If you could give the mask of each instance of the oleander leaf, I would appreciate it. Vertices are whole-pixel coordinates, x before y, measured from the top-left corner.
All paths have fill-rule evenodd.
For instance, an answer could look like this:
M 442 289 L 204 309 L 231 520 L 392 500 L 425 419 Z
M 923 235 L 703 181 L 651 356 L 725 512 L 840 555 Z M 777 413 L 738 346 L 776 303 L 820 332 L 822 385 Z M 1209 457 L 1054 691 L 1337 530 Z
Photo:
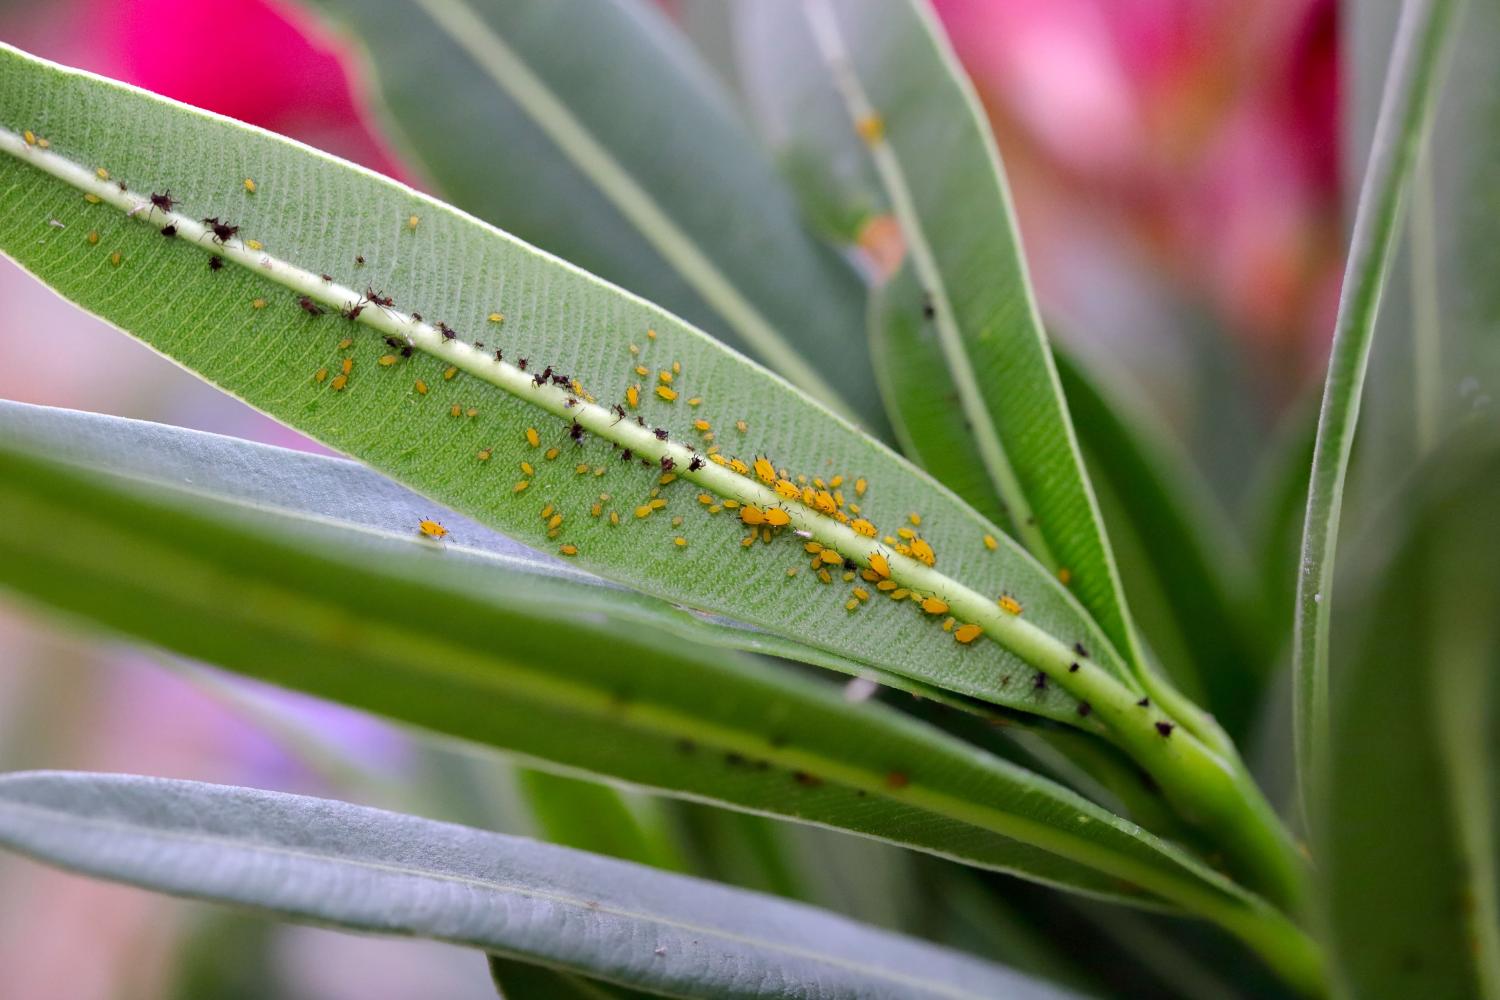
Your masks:
M 358 931 L 431 938 L 537 962 L 631 988 L 683 997 L 770 998 L 798 989 L 829 997 L 1062 997 L 1065 992 L 973 958 L 860 924 L 804 905 L 535 841 L 333 801 L 241 788 L 135 776 L 23 771 L 0 777 L 0 843 L 41 860 L 83 873 L 177 895 L 248 907 L 290 919 Z

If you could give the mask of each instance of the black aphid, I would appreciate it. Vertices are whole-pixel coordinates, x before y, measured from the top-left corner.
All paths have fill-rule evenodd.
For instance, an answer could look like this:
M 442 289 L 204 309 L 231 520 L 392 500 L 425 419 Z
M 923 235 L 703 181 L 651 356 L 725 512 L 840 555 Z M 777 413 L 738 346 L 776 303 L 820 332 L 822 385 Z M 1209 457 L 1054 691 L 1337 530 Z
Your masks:
M 208 266 L 210 270 L 215 271 L 222 269 L 223 265 L 223 259 L 217 255 L 211 255 L 208 262 Z

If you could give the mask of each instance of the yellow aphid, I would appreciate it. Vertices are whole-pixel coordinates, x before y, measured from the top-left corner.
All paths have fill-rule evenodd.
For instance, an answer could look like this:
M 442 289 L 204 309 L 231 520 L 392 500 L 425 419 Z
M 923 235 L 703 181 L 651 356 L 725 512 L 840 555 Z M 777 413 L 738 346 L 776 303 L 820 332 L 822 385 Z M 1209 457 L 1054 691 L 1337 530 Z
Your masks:
M 712 495 L 707 493 L 700 493 L 697 497 L 698 501 L 703 505 L 708 506 L 714 504 L 714 499 Z
M 559 549 L 559 554 L 570 557 L 576 556 L 578 552 L 577 546 L 572 544 L 562 544 Z
M 540 518 L 545 521 L 552 516 L 555 511 L 555 506 L 549 503 L 540 511 Z
M 789 567 L 786 571 L 786 576 L 790 578 L 798 575 L 800 567 Z
M 87 241 L 91 246 L 99 244 L 100 237 L 97 231 L 91 231 L 87 237 Z
M 884 592 L 888 592 L 896 589 L 897 585 L 895 581 L 887 579 L 883 579 L 876 583 L 877 590 Z
M 636 518 L 641 519 L 648 517 L 653 512 L 653 508 L 649 505 L 645 505 L 643 504 L 634 509 L 634 514 Z
M 854 531 L 866 537 L 874 538 L 877 534 L 877 530 L 873 523 L 861 518 L 853 521 L 850 526 Z
M 562 524 L 564 519 L 562 513 L 552 515 L 547 524 L 548 531 L 555 531 Z
M 487 318 L 490 323 L 498 324 L 503 323 L 505 317 L 502 313 L 496 312 L 491 312 Z
M 682 525 L 684 518 L 680 515 L 678 515 L 673 517 L 671 522 L 673 527 L 679 527 Z
M 628 405 L 632 408 L 637 408 L 639 404 L 639 390 L 637 386 L 631 385 L 626 390 L 626 400 Z
M 970 623 L 958 627 L 953 634 L 956 641 L 966 645 L 973 642 L 983 634 L 980 626 Z
M 949 606 L 946 602 L 934 595 L 930 595 L 922 600 L 921 605 L 922 609 L 927 613 L 933 615 L 945 614 L 949 610 Z
M 620 519 L 617 511 L 611 511 L 609 515 L 609 520 L 612 526 L 618 526 L 620 523 Z
M 884 135 L 885 129 L 883 120 L 877 115 L 872 113 L 859 119 L 856 124 L 856 130 L 860 137 L 869 145 L 873 145 L 879 142 Z
M 591 516 L 597 518 L 601 516 L 603 508 L 601 503 L 595 502 L 591 508 Z
M 765 523 L 765 512 L 756 506 L 747 504 L 740 509 L 740 518 L 744 524 L 757 526 Z
M 857 609 L 859 605 L 858 601 L 854 599 L 851 599 L 845 603 L 845 610 L 851 612 Z
M 778 479 L 775 484 L 774 488 L 777 494 L 787 499 L 796 500 L 801 500 L 801 491 L 795 484 L 785 479 Z
M 676 400 L 678 395 L 677 391 L 664 384 L 656 386 L 656 394 L 664 400 L 670 402 Z
M 819 553 L 823 550 L 823 546 L 819 543 L 815 541 L 806 541 L 803 546 L 805 551 L 811 554 L 815 554 Z
M 770 508 L 765 513 L 765 523 L 773 527 L 786 527 L 790 522 L 790 516 L 786 511 L 779 508 Z
M 865 588 L 856 587 L 852 592 L 854 596 L 861 602 L 869 600 L 870 596 L 869 592 Z
M 409 230 L 414 230 L 420 225 L 420 216 L 413 214 L 407 218 L 407 226 Z
M 448 535 L 449 531 L 437 521 L 429 519 L 425 519 L 419 522 L 418 529 L 425 536 L 436 539 L 440 539 Z
M 906 588 L 899 588 L 890 592 L 889 596 L 894 601 L 900 601 L 906 599 L 911 595 L 911 591 Z
M 428 393 L 428 387 L 424 380 L 417 379 L 414 384 L 414 389 L 418 394 L 425 395 Z
M 660 476 L 658 481 L 660 485 L 667 485 L 675 481 L 678 476 L 674 473 L 665 473 Z
M 530 484 L 530 480 L 520 480 L 513 487 L 513 493 L 518 494 L 526 490 Z
M 681 370 L 681 365 L 679 361 L 673 361 L 671 365 L 671 369 L 674 375 L 676 374 L 680 374 Z
M 649 373 L 649 369 L 643 365 L 637 365 L 634 370 L 637 375 L 641 377 L 646 377 Z
M 257 183 L 251 178 L 246 177 L 243 181 L 243 186 L 247 193 L 255 194 L 257 188 Z
M 112 266 L 117 267 L 121 265 L 123 259 L 121 254 L 118 250 L 111 254 L 109 259 Z
M 849 504 L 849 510 L 852 514 L 857 515 L 861 514 L 861 508 L 859 504 Z
M 903 527 L 898 529 L 897 533 L 899 537 L 908 541 L 913 539 L 916 537 L 914 532 L 909 528 Z
M 400 359 L 395 355 L 391 354 L 381 355 L 377 362 L 382 366 L 391 366 L 397 363 Z
M 657 332 L 653 329 L 648 329 L 647 334 L 648 339 L 655 340 L 657 337 Z
M 709 421 L 701 419 L 694 420 L 694 428 L 701 432 L 705 432 L 711 430 L 711 425 Z
M 1008 595 L 1004 595 L 998 598 L 998 603 L 1001 609 L 1010 614 L 1018 616 L 1022 614 L 1023 609 L 1020 603 L 1014 598 Z
M 813 480 L 813 486 L 821 490 L 827 488 L 827 485 L 821 477 L 815 477 Z
M 353 358 L 347 357 L 341 361 L 341 370 L 342 374 L 347 375 L 351 373 L 353 365 Z
M 547 450 L 544 454 L 544 456 L 548 461 L 555 460 L 560 453 L 559 448 L 553 447 Z
M 935 553 L 928 542 L 920 538 L 914 538 L 911 543 L 912 556 L 930 567 L 935 565 Z
M 949 615 L 943 622 L 941 627 L 946 632 L 952 632 L 956 624 L 956 619 Z
M 99 204 L 103 201 L 98 195 L 91 193 L 87 193 L 83 195 L 83 200 L 90 204 Z
M 983 536 L 983 543 L 987 549 L 993 551 L 997 549 L 998 543 L 994 536 L 987 534 Z
M 348 376 L 342 374 L 335 377 L 330 384 L 331 389 L 335 391 L 343 391 L 346 387 L 348 383 Z
M 37 146 L 44 149 L 50 148 L 50 140 L 44 137 L 37 137 L 36 142 Z
M 315 381 L 321 384 L 323 382 L 327 379 L 328 373 L 328 369 L 326 367 L 318 369 L 314 376 Z
M 264 249 L 263 245 L 259 240 L 250 239 L 245 241 L 245 247 L 254 251 L 260 251 Z
M 825 489 L 816 493 L 813 500 L 813 505 L 819 510 L 826 514 L 833 514 L 837 509 L 837 505 L 834 499 Z
M 877 551 L 869 555 L 868 562 L 870 569 L 880 577 L 885 578 L 889 578 L 891 574 L 890 566 L 886 557 Z
M 455 418 L 461 416 L 462 410 L 458 404 L 452 404 L 450 408 L 450 415 Z
M 692 397 L 687 400 L 688 405 L 694 407 L 701 405 L 702 401 L 702 397 Z
M 842 555 L 834 549 L 825 548 L 819 553 L 819 557 L 822 563 L 826 565 L 840 565 L 843 561 Z
M 742 539 L 740 544 L 744 548 L 748 548 L 752 546 L 756 539 L 756 534 L 753 532 Z
M 737 420 L 735 425 L 737 430 L 741 433 L 747 432 L 748 426 L 745 420 L 741 419 L 742 420 Z
M 523 461 L 519 463 L 519 467 L 524 474 L 529 477 L 534 476 L 535 472 L 534 468 L 529 462 Z M 551 511 L 550 504 L 543 514 L 544 517 L 549 516 Z
M 540 444 L 538 431 L 533 427 L 528 427 L 525 432 L 525 438 L 530 446 L 534 448 Z
M 681 536 L 676 536 L 674 539 L 674 543 L 678 548 L 686 547 L 687 541 L 685 537 Z
M 466 410 L 466 415 L 470 418 L 476 417 L 478 414 L 477 408 L 471 407 Z
M 451 380 L 457 375 L 458 370 L 455 366 L 451 366 L 444 370 L 443 376 L 444 380 Z
M 854 487 L 856 495 L 863 497 L 867 489 L 867 482 L 865 478 L 861 477 L 856 479 Z
M 742 475 L 748 474 L 749 468 L 743 461 L 737 458 L 733 458 L 729 460 L 729 467 L 734 471 Z
M 266 299 L 257 297 L 251 301 L 252 308 L 257 310 L 264 309 L 268 303 Z
M 95 173 L 102 180 L 108 180 L 110 176 L 109 171 L 102 167 L 97 167 Z
M 492 449 L 487 448 L 479 451 L 476 456 L 478 461 L 483 462 L 489 461 L 492 455 Z
M 353 338 L 346 337 L 339 341 L 337 346 L 339 350 L 345 350 L 353 345 Z
M 831 584 L 832 578 L 827 570 L 823 569 L 818 572 L 818 578 L 821 583 L 827 584 Z
M 589 468 L 588 463 L 580 463 L 575 466 L 575 474 L 580 475 L 588 474 Z
M 829 484 L 831 488 L 839 488 L 843 483 L 845 478 L 841 475 L 836 475 L 831 479 Z
M 712 461 L 721 466 L 728 466 L 728 461 L 718 451 L 717 447 L 708 450 L 707 454 Z
M 674 375 L 670 370 L 661 370 L 658 374 L 659 381 L 664 384 L 669 384 L 672 382 Z
M 658 497 L 651 500 L 649 503 L 653 510 L 663 509 L 667 504 L 667 500 Z
M 731 499 L 727 499 L 723 501 L 723 506 L 728 509 L 737 509 L 741 505 L 738 501 Z
M 23 141 L 29 146 L 35 146 L 37 143 L 37 139 L 35 135 L 31 130 L 28 129 L 23 131 Z
M 640 347 L 635 344 L 630 344 L 628 348 L 629 352 L 633 355 L 638 355 L 640 351 Z
M 909 514 L 908 516 L 910 523 L 914 526 L 920 526 L 922 522 L 921 516 L 914 512 Z
M 772 463 L 762 455 L 754 460 L 754 468 L 757 476 L 765 483 L 770 484 L 777 480 L 776 472 Z
M 1066 567 L 1060 567 L 1057 571 L 1057 577 L 1060 583 L 1066 586 L 1070 584 L 1071 580 L 1071 571 Z

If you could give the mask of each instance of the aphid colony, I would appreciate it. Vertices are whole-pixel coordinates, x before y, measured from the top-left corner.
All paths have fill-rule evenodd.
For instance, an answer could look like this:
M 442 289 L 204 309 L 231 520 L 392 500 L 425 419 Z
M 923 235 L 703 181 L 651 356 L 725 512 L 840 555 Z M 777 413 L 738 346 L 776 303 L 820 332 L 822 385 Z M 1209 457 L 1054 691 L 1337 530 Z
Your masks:
M 860 508 L 869 485 L 862 476 L 853 480 L 846 496 L 844 476 L 810 477 L 779 468 L 763 454 L 748 462 L 722 453 L 709 420 L 697 417 L 692 424 L 704 448 L 691 448 L 685 472 L 700 473 L 709 462 L 768 488 L 781 503 L 749 503 L 704 492 L 697 498 L 709 516 L 731 511 L 748 532 L 740 539 L 743 548 L 770 543 L 795 523 L 794 512 L 831 518 L 864 539 L 879 539 L 893 552 L 933 568 L 938 558 L 930 542 L 912 530 L 923 521 L 914 511 L 895 535 L 883 535 Z M 969 645 L 983 634 L 980 625 L 957 621 L 943 596 L 898 585 L 886 554 L 878 548 L 859 553 L 865 564 L 811 538 L 811 532 L 799 530 L 811 572 L 821 584 L 832 585 L 835 577 L 852 586 L 844 609 L 853 614 L 879 593 L 896 602 L 909 601 L 923 617 L 933 619 L 960 644 Z M 625 387 L 624 402 L 611 405 L 614 425 L 629 419 L 660 443 L 672 440 L 667 428 L 649 426 L 639 413 L 648 391 L 663 404 L 679 401 L 682 367 L 678 360 L 655 370 L 638 361 L 631 366 L 639 381 Z M 621 462 L 636 462 L 657 472 L 657 481 L 642 502 L 634 506 L 632 520 L 647 520 L 667 509 L 669 501 L 661 492 L 679 477 L 678 461 L 671 455 L 637 456 L 630 447 L 609 441 Z M 577 380 L 547 364 L 533 369 L 526 357 L 518 357 L 510 364 L 529 375 L 532 387 L 552 386 L 567 393 L 566 408 L 598 402 Z M 366 284 L 363 294 L 336 310 L 343 319 L 357 322 L 369 307 L 393 311 L 394 299 Z M 172 216 L 180 201 L 168 190 L 153 193 L 130 214 L 143 208 L 169 217 L 159 231 L 168 240 L 179 235 L 179 224 Z M 349 389 L 356 359 L 345 353 L 332 376 L 329 367 L 318 368 L 311 381 L 338 394 Z M 385 335 L 378 366 L 389 369 L 412 356 L 416 345 L 410 336 Z M 215 215 L 201 219 L 210 240 L 225 247 L 240 234 L 240 226 Z M 607 492 L 590 506 L 590 516 L 616 526 L 623 522 Z M 548 538 L 558 539 L 566 519 L 553 503 L 540 507 Z M 310 318 L 323 317 L 330 308 L 307 293 L 295 297 L 295 306 Z M 517 497 L 530 489 L 537 470 L 529 460 L 519 462 L 522 475 L 510 489 Z M 427 519 L 418 523 L 417 533 L 438 542 L 450 534 L 438 521 Z M 459 332 L 441 320 L 431 326 L 444 343 L 463 340 Z M 568 425 L 568 438 L 576 447 L 584 444 L 586 429 L 575 418 Z M 997 600 L 1001 610 L 1019 616 L 1023 606 L 1008 593 Z M 604 476 L 606 467 L 582 462 L 574 466 L 575 475 Z M 542 450 L 541 433 L 530 426 L 522 434 L 528 448 Z M 477 418 L 478 408 L 451 403 L 450 416 Z M 674 531 L 670 544 L 679 551 L 690 547 L 686 535 Z M 418 397 L 428 396 L 431 386 L 419 377 L 411 387 Z M 487 464 L 494 455 L 493 445 L 477 450 L 476 461 Z M 226 260 L 217 252 L 209 257 L 209 270 L 219 272 Z M 580 549 L 573 542 L 561 542 L 559 554 L 576 556 Z M 549 463 L 561 455 L 559 447 L 548 447 L 542 457 Z M 499 311 L 488 313 L 488 322 L 498 327 L 506 318 Z M 741 418 L 732 425 L 740 436 L 748 434 L 749 424 Z M 352 337 L 343 337 L 337 346 L 347 353 L 355 345 Z M 492 349 L 497 365 L 507 364 L 502 346 Z M 451 364 L 442 374 L 443 381 L 452 381 L 459 369 Z M 246 177 L 242 188 L 249 194 L 257 192 L 256 182 Z M 684 401 L 692 409 L 701 406 L 704 398 L 694 395 Z M 245 248 L 261 250 L 259 242 L 240 238 Z M 639 360 L 643 348 L 629 344 L 629 355 Z M 406 229 L 415 231 L 420 219 L 411 214 Z M 997 549 L 995 538 L 983 536 L 986 549 Z M 683 526 L 683 516 L 670 517 L 674 530 Z M 258 297 L 250 305 L 260 311 L 268 302 Z M 332 274 L 319 274 L 324 285 L 334 285 Z M 484 341 L 471 341 L 476 351 L 487 351 Z M 645 332 L 648 343 L 658 340 L 655 329 Z M 420 313 L 410 313 L 412 322 L 425 323 Z M 795 565 L 785 572 L 790 579 L 799 573 Z M 365 266 L 365 256 L 356 255 L 355 266 Z M 119 266 L 118 251 L 110 262 Z

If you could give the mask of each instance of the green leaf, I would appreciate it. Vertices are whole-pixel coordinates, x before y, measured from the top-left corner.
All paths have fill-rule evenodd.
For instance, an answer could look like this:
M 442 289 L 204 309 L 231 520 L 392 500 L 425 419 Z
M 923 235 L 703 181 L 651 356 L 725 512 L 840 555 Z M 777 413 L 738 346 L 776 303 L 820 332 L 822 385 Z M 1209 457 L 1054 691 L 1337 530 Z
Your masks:
M 1500 766 L 1500 626 L 1493 601 L 1500 588 L 1500 538 L 1493 530 L 1495 510 L 1500 508 L 1500 452 L 1492 435 L 1484 447 L 1451 447 L 1422 469 L 1416 491 L 1386 517 L 1380 537 L 1393 540 L 1394 557 L 1359 574 L 1377 585 L 1358 618 L 1341 627 L 1326 800 L 1317 816 L 1330 938 L 1347 993 L 1373 1000 L 1419 996 L 1500 997 L 1500 826 L 1497 822 Z
M 575 608 L 568 582 L 487 564 L 481 572 L 424 542 L 370 546 L 353 533 L 262 512 L 253 514 L 166 489 L 73 468 L 0 443 L 0 582 L 45 605 L 229 669 L 558 766 L 738 808 L 830 826 L 1103 897 L 1200 911 L 1262 947 L 1305 961 L 1300 936 L 1281 916 L 1183 853 L 1054 784 L 875 703 L 851 704 L 829 687 L 729 652 L 680 641 L 639 596 L 603 588 L 585 609 Z
M 536 961 L 629 987 L 694 997 L 781 997 L 792 983 L 828 997 L 931 997 L 1062 996 L 1061 992 L 986 963 L 787 901 L 542 843 L 327 800 L 165 779 L 58 772 L 24 772 L 0 778 L 0 842 L 29 856 L 87 874 L 179 895 L 250 907 L 297 920 L 368 932 L 426 937 Z
M 661 868 L 676 869 L 669 847 L 651 835 L 632 811 L 620 792 L 602 784 L 573 777 L 522 768 L 517 776 L 521 793 L 545 839 L 552 843 Z
M 1066 588 L 1006 539 L 993 551 L 980 541 L 994 527 L 903 461 L 774 377 L 664 312 L 417 193 L 275 137 L 7 49 L 0 51 L 0 92 L 7 96 L 0 147 L 0 246 L 59 290 L 219 385 L 307 432 L 524 541 L 576 551 L 580 565 L 667 599 L 728 615 L 895 672 L 1109 735 L 1154 777 L 1170 800 L 1213 832 L 1234 865 L 1281 900 L 1294 899 L 1301 877 L 1283 830 L 1241 769 L 1182 722 L 1190 707 L 1140 699 L 1139 681 Z M 899 591 L 940 596 L 961 628 L 949 635 L 908 601 L 863 598 L 801 570 L 802 538 L 763 527 L 760 544 L 743 537 L 735 513 L 714 515 L 714 497 L 767 509 L 856 567 L 879 553 Z M 771 455 L 789 475 L 854 480 L 861 522 L 848 524 L 817 510 L 819 497 L 786 498 L 747 472 L 756 455 Z M 743 472 L 702 459 L 692 419 L 708 421 L 746 462 Z M 876 536 L 922 517 L 922 543 L 872 539 L 858 529 L 867 520 Z M 138 194 L 161 186 L 194 210 L 168 214 Z M 383 292 L 428 314 L 430 322 L 372 300 Z M 675 484 L 659 483 L 659 458 L 675 462 Z M 652 393 L 652 371 L 676 379 Z M 1011 595 L 1023 605 L 1006 610 L 994 595 Z M 349 316 L 315 315 L 319 302 Z M 569 420 L 587 443 L 570 443 Z M 502 336 L 507 361 L 490 354 Z
M 0 50 L 4 124 L 49 138 L 51 150 L 0 141 L 0 247 L 65 295 L 266 412 L 520 541 L 555 551 L 561 542 L 578 546 L 577 565 L 675 602 L 714 611 L 938 686 L 1074 724 L 1080 721 L 1068 678 L 1036 691 L 1032 666 L 994 643 L 959 645 L 935 626 L 913 634 L 914 604 L 879 600 L 851 615 L 848 588 L 819 585 L 795 537 L 745 550 L 734 513 L 712 514 L 694 498 L 700 491 L 786 505 L 797 526 L 861 559 L 880 545 L 769 491 L 757 481 L 712 463 L 689 473 L 689 456 L 706 450 L 693 420 L 711 421 L 720 445 L 749 462 L 762 453 L 795 475 L 846 477 L 846 498 L 891 536 L 916 511 L 946 573 L 920 589 L 961 585 L 980 594 L 1014 593 L 1026 607 L 1025 621 L 1056 637 L 1061 649 L 1083 641 L 1105 675 L 1130 680 L 1105 639 L 1069 594 L 1012 544 L 991 553 L 981 540 L 993 527 L 903 461 L 759 368 L 653 307 L 417 193 L 291 143 L 123 86 Z M 37 166 L 67 170 L 69 164 L 110 164 L 99 193 L 109 196 L 118 178 L 134 191 L 170 189 L 198 214 L 231 217 L 267 250 L 220 245 L 179 218 L 183 238 L 162 239 L 144 210 L 125 220 L 112 204 L 88 204 L 77 187 L 94 176 L 61 180 Z M 356 324 L 299 310 L 297 292 L 329 305 L 352 304 L 365 284 L 464 334 L 453 342 L 405 314 L 366 304 Z M 620 461 L 622 447 L 648 461 L 675 455 L 679 480 L 661 492 L 669 507 L 645 519 L 633 516 L 658 487 L 657 474 Z M 568 407 L 563 387 L 535 387 L 511 360 L 567 372 L 600 401 Z M 650 389 L 674 361 L 681 365 L 676 402 L 662 401 Z M 641 406 L 620 422 L 607 410 L 639 384 Z M 233 156 L 234 166 L 166 151 L 202 148 Z M 419 348 L 406 360 L 380 337 L 410 338 Z M 566 520 L 555 538 L 539 513 L 549 505 Z M 634 423 L 636 414 L 672 434 L 665 443 Z M 331 388 L 347 358 L 353 367 L 343 392 Z M 582 446 L 569 441 L 569 418 L 586 428 Z M 212 252 L 227 262 L 221 272 L 203 266 Z M 116 200 L 133 208 L 142 196 L 120 192 Z M 864 497 L 848 486 L 861 477 L 870 485 Z M 258 183 L 252 196 L 239 185 L 246 175 Z M 993 596 L 975 602 L 995 618 Z M 160 137 L 150 145 L 135 141 L 142 130 Z M 537 428 L 540 447 L 529 446 L 527 429 Z M 154 294 L 137 295 L 147 274 Z
M 355 546 L 395 545 L 406 550 L 418 539 L 414 526 L 434 517 L 451 531 L 445 548 L 450 558 L 467 560 L 481 581 L 485 566 L 551 578 L 576 612 L 606 614 L 626 600 L 656 627 L 694 644 L 775 656 L 860 677 L 966 713 L 987 715 L 975 703 L 952 696 L 939 689 L 718 616 L 689 615 L 664 603 L 632 595 L 555 557 L 539 553 L 456 513 L 443 508 L 356 463 L 166 425 L 0 400 L 0 438 L 73 464 L 104 470 L 134 480 L 180 488 L 220 503 L 251 506 L 293 516 L 291 527 L 310 520 L 360 532 L 346 543 Z
M 984 471 L 1008 514 L 1016 536 L 1050 571 L 1068 573 L 1072 588 L 1131 666 L 1140 666 L 1118 579 L 1089 486 L 1028 278 L 1004 175 L 979 103 L 932 15 L 916 3 L 819 2 L 803 7 L 809 27 L 853 122 L 869 146 L 875 168 L 906 239 L 909 258 L 930 314 L 939 353 L 944 360 Z
M 455 205 L 659 304 L 725 342 L 756 357 L 834 409 L 855 414 L 877 432 L 885 427 L 863 343 L 864 290 L 849 267 L 803 228 L 796 204 L 713 74 L 655 5 L 634 0 L 320 0 L 316 4 L 359 40 L 381 109 L 406 159 Z
M 1459 0 L 1411 0 L 1403 9 L 1351 240 L 1315 442 L 1297 582 L 1294 645 L 1294 719 L 1299 790 L 1304 814 L 1313 816 L 1328 733 L 1328 632 L 1335 558 L 1344 489 L 1382 287 L 1393 250 L 1406 189 L 1426 131 L 1439 85 L 1443 51 Z

